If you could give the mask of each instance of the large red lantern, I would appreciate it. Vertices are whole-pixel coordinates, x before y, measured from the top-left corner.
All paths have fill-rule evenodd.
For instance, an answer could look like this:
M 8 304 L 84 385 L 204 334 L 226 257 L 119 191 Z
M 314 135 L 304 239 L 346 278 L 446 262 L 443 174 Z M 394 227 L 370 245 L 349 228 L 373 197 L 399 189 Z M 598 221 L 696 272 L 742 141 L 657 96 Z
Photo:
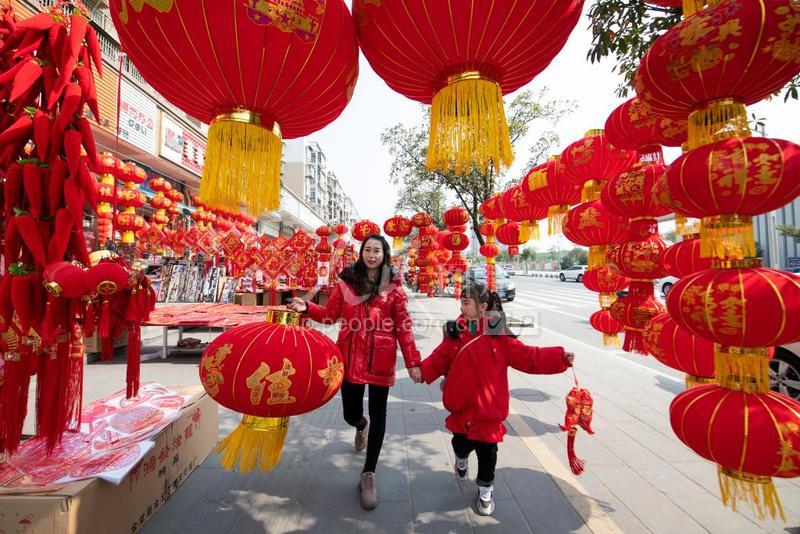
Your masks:
M 469 247 L 469 238 L 465 234 L 452 232 L 446 235 L 443 239 L 442 245 L 446 249 L 452 251 L 462 251 Z
M 353 237 L 354 238 L 359 241 L 363 241 L 367 236 L 375 234 L 380 234 L 380 227 L 374 222 L 367 220 L 363 220 L 354 224 L 351 232 Z
M 655 131 L 658 125 L 658 117 L 648 110 L 636 97 L 628 100 L 613 110 L 607 119 L 605 125 L 605 133 L 609 142 L 614 146 L 622 149 L 638 151 L 641 159 L 642 154 L 661 154 L 661 149 L 656 140 L 656 135 Z M 663 164 L 663 154 L 658 162 Z
M 658 38 L 643 57 L 633 82 L 638 96 L 654 113 L 679 119 L 689 117 L 689 149 L 708 143 L 723 129 L 733 136 L 748 132 L 745 105 L 757 102 L 777 91 L 797 74 L 796 49 L 798 44 L 795 21 L 800 9 L 793 0 L 737 0 L 733 2 L 720 2 L 715 6 L 703 9 L 681 21 Z
M 392 248 L 396 250 L 400 249 L 402 246 L 402 239 L 410 235 L 413 229 L 412 221 L 402 216 L 396 216 L 387 220 L 384 224 L 384 232 L 388 235 L 393 238 Z
M 200 196 L 209 206 L 232 209 L 246 204 L 254 214 L 278 209 L 280 197 L 280 168 L 282 140 L 305 136 L 325 126 L 339 116 L 351 97 L 358 73 L 358 52 L 352 19 L 343 0 L 299 0 L 292 2 L 246 0 L 232 3 L 214 2 L 200 8 L 191 0 L 171 0 L 160 2 L 130 2 L 126 0 L 111 0 L 110 11 L 123 48 L 144 78 L 161 95 L 188 114 L 210 125 Z
M 445 224 L 449 227 L 456 227 L 464 225 L 469 221 L 469 212 L 462 207 L 457 206 L 449 209 L 444 212 L 443 216 Z
M 211 343 L 202 356 L 199 369 L 201 383 L 208 394 L 221 405 L 243 414 L 243 420 L 236 430 L 220 443 L 217 450 L 222 453 L 221 464 L 227 469 L 232 469 L 241 460 L 240 471 L 252 471 L 258 465 L 262 471 L 272 470 L 279 461 L 290 417 L 316 409 L 328 402 L 338 391 L 344 376 L 344 363 L 339 349 L 329 337 L 315 330 L 299 325 L 300 315 L 292 312 L 273 309 L 267 312 L 267 322 L 240 326 L 224 332 Z
M 525 244 L 530 238 L 530 232 L 519 223 L 515 222 L 509 222 L 501 225 L 497 228 L 496 235 L 498 241 L 503 244 L 509 246 L 517 246 Z
M 695 385 L 713 380 L 714 374 L 714 343 L 707 339 L 693 334 L 676 323 L 668 313 L 661 313 L 650 320 L 644 328 L 643 337 L 646 350 L 663 364 L 669 367 L 687 374 L 687 385 Z
M 701 271 L 712 268 L 712 259 L 708 257 L 702 257 L 699 236 L 698 234 L 688 234 L 683 237 L 683 240 L 671 246 L 664 251 L 661 257 L 661 263 L 662 267 L 667 274 L 680 278 Z
M 800 278 L 790 273 L 759 267 L 710 270 L 699 272 L 685 277 L 675 283 L 667 298 L 667 305 L 672 316 L 679 325 L 696 334 L 712 340 L 724 346 L 741 347 L 768 347 L 800 341 Z
M 603 334 L 603 342 L 605 346 L 619 346 L 619 339 L 618 334 L 624 330 L 624 324 L 613 317 L 609 309 L 605 308 L 593 313 L 590 317 L 590 324 L 595 330 Z
M 723 503 L 730 504 L 735 508 L 738 499 L 753 503 L 759 516 L 783 514 L 778 496 L 770 477 L 790 478 L 800 476 L 800 432 L 800 404 L 789 397 L 769 391 L 753 391 L 741 386 L 731 389 L 712 384 L 690 389 L 678 395 L 670 405 L 670 423 L 677 437 L 697 454 L 718 465 L 718 475 Z
M 502 194 L 496 194 L 482 202 L 479 208 L 479 212 L 484 218 L 494 220 L 499 224 L 503 222 L 507 216 L 505 212 L 504 205 L 502 198 Z
M 608 140 L 603 130 L 589 130 L 583 139 L 573 142 L 561 153 L 560 160 L 564 165 L 564 179 L 579 185 L 585 184 L 583 191 L 583 200 L 596 200 L 600 190 L 600 183 L 608 180 L 631 167 L 638 159 L 637 152 L 614 147 Z
M 562 233 L 563 220 L 571 206 L 578 203 L 581 197 L 581 185 L 566 179 L 564 175 L 565 167 L 560 157 L 551 157 L 548 162 L 537 166 L 530 170 L 520 184 L 526 198 L 533 205 L 548 208 L 548 235 L 558 235 Z
M 723 140 L 708 144 L 687 152 L 670 165 L 654 190 L 659 203 L 684 216 L 703 218 L 701 225 L 701 240 L 704 256 L 742 258 L 756 256 L 751 217 L 776 209 L 788 203 L 800 194 L 800 180 L 795 179 L 800 173 L 800 146 L 785 140 L 747 137 Z
M 653 193 L 653 188 L 656 182 L 664 172 L 665 168 L 662 164 L 645 164 L 621 173 L 608 181 L 601 191 L 601 199 L 604 205 L 608 210 L 621 216 L 633 219 L 644 217 L 654 218 L 669 214 L 672 210 L 657 203 Z
M 667 245 L 657 232 L 657 224 L 654 220 L 643 219 L 634 222 L 631 232 L 631 240 L 610 246 L 606 256 L 608 265 L 618 273 L 633 280 L 631 285 L 632 291 L 637 282 L 649 288 L 648 294 L 652 294 L 653 284 L 651 280 L 662 277 L 666 274 L 661 265 L 661 255 L 667 249 Z
M 502 194 L 501 199 L 503 210 L 503 214 L 511 221 L 520 223 L 522 227 L 522 231 L 531 238 L 535 240 L 539 240 L 539 225 L 538 221 L 548 215 L 548 211 L 546 207 L 538 206 L 531 203 L 524 193 L 523 186 L 519 184 L 510 188 Z
M 612 213 L 605 208 L 601 202 L 597 200 L 580 204 L 569 211 L 564 221 L 563 230 L 565 237 L 575 244 L 590 247 L 588 265 L 590 269 L 605 265 L 606 250 L 608 245 L 624 242 L 630 236 L 631 226 L 629 219 Z
M 393 90 L 422 103 L 432 103 L 430 137 L 427 164 L 430 170 L 452 170 L 458 174 L 468 173 L 473 166 L 486 174 L 491 167 L 496 171 L 511 164 L 512 154 L 502 97 L 527 84 L 548 65 L 562 47 L 579 18 L 583 1 L 569 0 L 555 4 L 544 0 L 531 0 L 523 4 L 509 0 L 486 0 L 431 3 L 426 0 L 404 0 L 389 2 L 357 0 L 352 4 L 362 50 L 375 71 Z

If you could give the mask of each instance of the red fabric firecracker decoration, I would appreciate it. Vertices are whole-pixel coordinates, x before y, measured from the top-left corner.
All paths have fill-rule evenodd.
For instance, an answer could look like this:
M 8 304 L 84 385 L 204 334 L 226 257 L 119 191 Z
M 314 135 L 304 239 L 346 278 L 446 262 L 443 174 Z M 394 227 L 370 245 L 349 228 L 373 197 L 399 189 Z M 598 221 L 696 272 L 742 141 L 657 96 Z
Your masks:
M 587 389 L 580 388 L 576 377 L 575 380 L 575 385 L 567 395 L 565 399 L 567 408 L 564 425 L 559 425 L 561 430 L 568 433 L 567 444 L 568 457 L 571 470 L 576 475 L 580 475 L 584 470 L 585 464 L 583 460 L 577 457 L 574 449 L 575 437 L 579 428 L 583 429 L 589 434 L 593 436 L 594 432 L 591 428 L 591 424 L 593 415 L 593 400 L 590 393 Z

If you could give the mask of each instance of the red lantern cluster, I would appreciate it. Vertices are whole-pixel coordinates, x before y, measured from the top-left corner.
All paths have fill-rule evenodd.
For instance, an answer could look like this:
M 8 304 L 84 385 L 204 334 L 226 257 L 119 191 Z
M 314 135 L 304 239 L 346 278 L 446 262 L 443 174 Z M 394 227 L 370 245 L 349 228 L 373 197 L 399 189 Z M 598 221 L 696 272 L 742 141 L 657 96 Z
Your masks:
M 172 200 L 166 195 L 173 190 L 172 184 L 162 177 L 158 177 L 150 180 L 148 187 L 157 193 L 154 197 L 150 199 L 150 204 L 156 211 L 151 221 L 156 224 L 160 230 L 169 222 L 169 217 L 166 212 L 172 207 Z
M 122 243 L 130 245 L 135 242 L 135 234 L 145 226 L 145 219 L 136 213 L 136 209 L 142 207 L 146 201 L 146 196 L 136 187 L 146 181 L 147 175 L 143 169 L 131 162 L 122 163 L 123 172 L 121 178 L 126 188 L 117 190 L 117 203 L 123 210 L 117 214 L 117 222 L 116 226 L 122 233 Z

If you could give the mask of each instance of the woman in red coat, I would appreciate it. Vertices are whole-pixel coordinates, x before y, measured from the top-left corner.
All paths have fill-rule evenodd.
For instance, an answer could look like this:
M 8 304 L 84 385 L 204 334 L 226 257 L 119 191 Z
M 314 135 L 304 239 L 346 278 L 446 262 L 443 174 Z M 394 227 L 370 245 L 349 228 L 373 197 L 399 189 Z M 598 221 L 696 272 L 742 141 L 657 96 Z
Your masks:
M 358 260 L 342 272 L 324 307 L 295 298 L 289 307 L 296 311 L 305 312 L 315 321 L 330 324 L 341 321 L 337 343 L 345 360 L 345 376 L 341 389 L 344 419 L 356 428 L 355 447 L 359 451 L 367 448 L 366 460 L 359 484 L 361 506 L 369 510 L 377 506 L 377 492 L 375 482 L 375 470 L 385 434 L 388 393 L 395 380 L 396 349 L 399 342 L 408 372 L 416 383 L 421 381 L 420 358 L 413 336 L 411 318 L 407 309 L 407 299 L 402 287 L 402 279 L 393 272 L 389 243 L 378 234 L 367 237 L 362 243 Z M 363 397 L 367 384 L 369 388 L 369 421 L 363 416 Z
M 446 427 L 453 432 L 452 444 L 456 458 L 455 470 L 458 478 L 467 479 L 467 459 L 472 450 L 477 453 L 479 469 L 476 482 L 479 488 L 477 511 L 484 516 L 492 514 L 494 507 L 492 483 L 497 459 L 497 443 L 502 441 L 506 430 L 503 423 L 509 413 L 509 390 L 507 372 L 509 366 L 526 373 L 537 374 L 554 374 L 563 372 L 572 365 L 573 354 L 565 352 L 563 347 L 535 347 L 524 345 L 508 330 L 498 296 L 480 284 L 470 284 L 463 289 L 461 300 L 461 316 L 455 321 L 447 323 L 444 340 L 421 365 L 423 380 L 429 384 L 441 376 L 446 376 L 443 388 L 443 405 L 450 413 L 446 420 Z

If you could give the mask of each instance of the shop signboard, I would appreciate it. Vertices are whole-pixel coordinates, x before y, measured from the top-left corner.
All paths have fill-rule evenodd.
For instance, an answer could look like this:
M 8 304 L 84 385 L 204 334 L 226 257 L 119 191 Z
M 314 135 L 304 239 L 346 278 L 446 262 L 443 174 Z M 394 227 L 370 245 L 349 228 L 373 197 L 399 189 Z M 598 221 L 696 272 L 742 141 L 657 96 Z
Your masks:
M 155 101 L 124 78 L 121 80 L 120 97 L 119 135 L 122 139 L 150 154 L 156 155 L 157 141 L 157 125 L 158 109 Z
M 173 162 L 198 175 L 202 174 L 206 147 L 206 142 L 198 135 L 194 133 L 164 113 L 162 115 L 161 126 L 160 155 L 166 159 Z

